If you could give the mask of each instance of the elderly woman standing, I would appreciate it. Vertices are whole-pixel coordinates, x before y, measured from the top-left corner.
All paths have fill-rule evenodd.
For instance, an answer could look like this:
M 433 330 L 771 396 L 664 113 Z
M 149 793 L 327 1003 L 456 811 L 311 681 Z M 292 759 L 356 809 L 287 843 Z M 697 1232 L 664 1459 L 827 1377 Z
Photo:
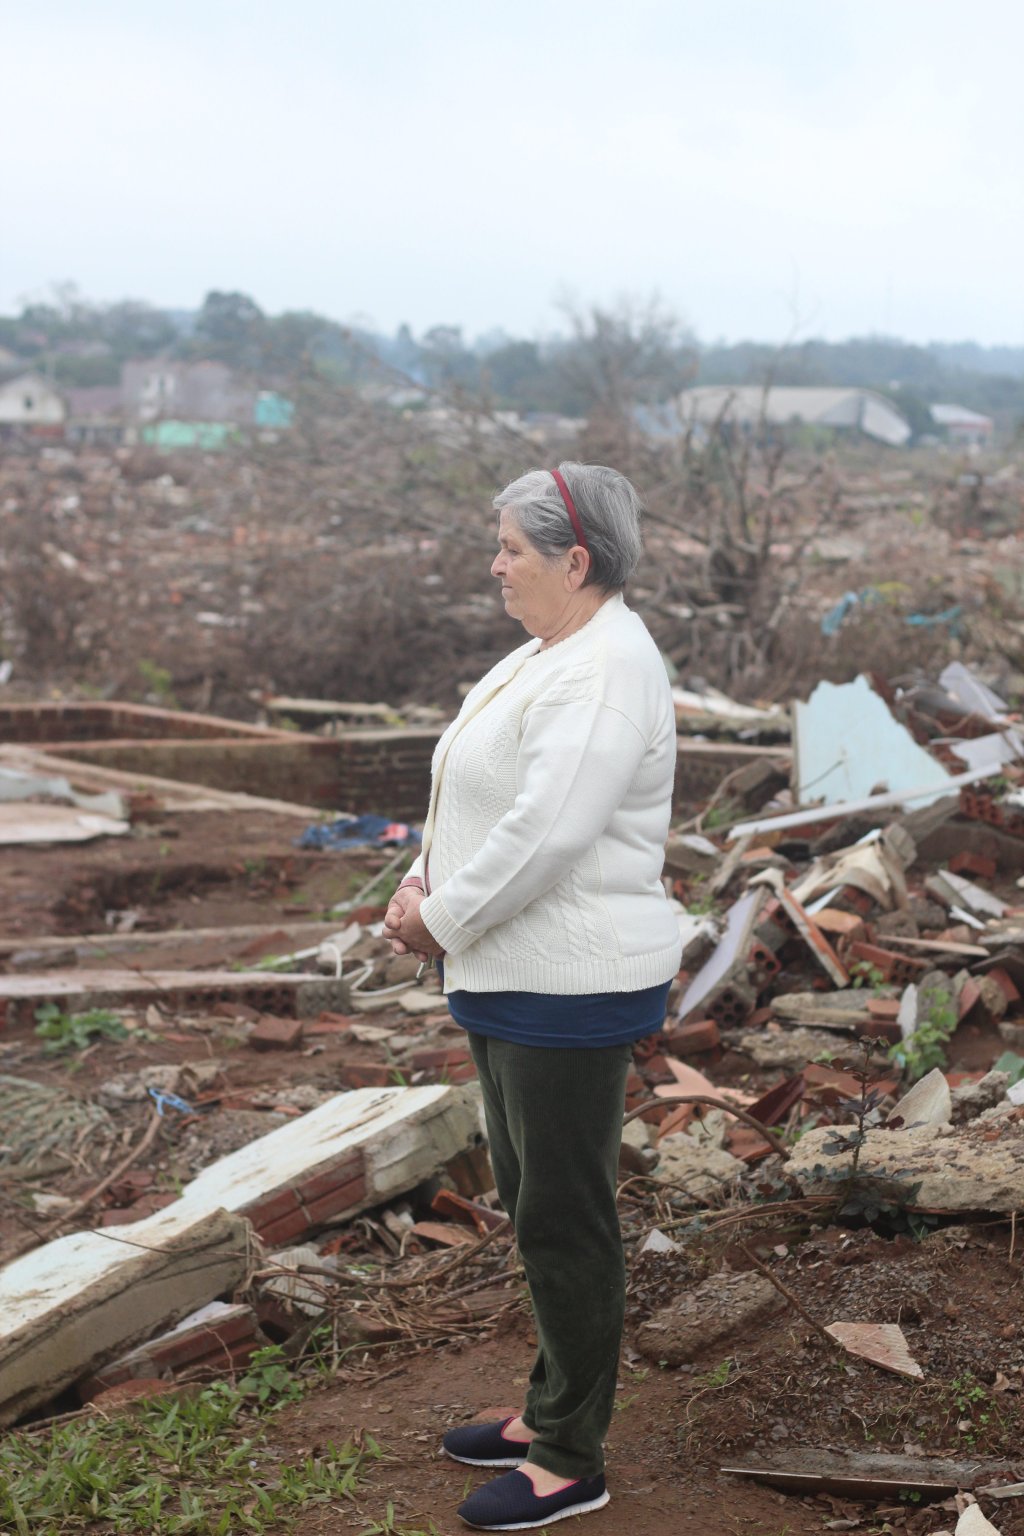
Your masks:
M 499 552 L 492 565 L 507 611 L 532 637 L 474 686 L 436 747 L 422 855 L 388 908 L 385 930 L 397 951 L 441 957 L 450 1013 L 467 1030 L 482 1089 L 496 1189 L 513 1223 L 530 1289 L 539 1345 L 522 1414 L 498 1424 L 463 1426 L 443 1436 L 444 1451 L 469 1465 L 516 1469 L 475 1491 L 458 1510 L 466 1523 L 483 1530 L 530 1528 L 607 1504 L 602 1445 L 612 1416 L 624 1307 L 624 1259 L 615 1201 L 617 1162 L 632 1042 L 660 1028 L 680 955 L 679 931 L 660 882 L 677 751 L 674 714 L 665 668 L 645 625 L 623 602 L 622 589 L 641 553 L 639 497 L 624 476 L 607 467 L 566 463 L 555 471 L 529 471 L 497 496 Z

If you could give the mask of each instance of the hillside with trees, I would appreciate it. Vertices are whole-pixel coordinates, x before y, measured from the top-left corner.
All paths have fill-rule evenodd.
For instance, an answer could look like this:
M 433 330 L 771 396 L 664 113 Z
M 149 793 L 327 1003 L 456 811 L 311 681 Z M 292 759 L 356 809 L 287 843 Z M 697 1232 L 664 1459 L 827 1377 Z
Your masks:
M 72 284 L 63 284 L 44 302 L 29 302 L 17 316 L 0 317 L 0 346 L 13 356 L 7 369 L 34 367 L 64 386 L 117 383 L 124 360 L 161 355 L 186 359 L 217 359 L 245 374 L 278 384 L 318 375 L 335 385 L 430 391 L 465 400 L 480 399 L 493 408 L 576 416 L 665 400 L 689 384 L 845 385 L 873 388 L 893 398 L 918 432 L 927 429 L 927 405 L 950 400 L 994 417 L 1003 431 L 1015 431 L 1024 420 L 1024 347 L 938 342 L 923 346 L 874 335 L 835 343 L 814 339 L 778 346 L 756 341 L 705 344 L 659 304 L 624 303 L 567 312 L 563 331 L 544 338 L 520 338 L 499 331 L 471 340 L 457 324 L 436 324 L 417 337 L 406 324 L 389 336 L 302 310 L 270 315 L 245 293 L 211 290 L 197 312 L 167 311 L 134 299 L 105 305 L 87 300 Z

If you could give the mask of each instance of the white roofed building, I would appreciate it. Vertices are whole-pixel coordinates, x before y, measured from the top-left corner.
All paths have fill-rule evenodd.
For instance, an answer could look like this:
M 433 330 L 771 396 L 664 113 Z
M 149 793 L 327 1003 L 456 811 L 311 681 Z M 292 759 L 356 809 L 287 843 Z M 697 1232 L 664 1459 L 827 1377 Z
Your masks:
M 855 431 L 890 446 L 904 446 L 912 436 L 912 428 L 892 403 L 883 396 L 865 388 L 770 386 L 708 385 L 685 390 L 679 398 L 682 420 L 708 427 L 719 421 L 752 430 L 762 422 L 773 428 L 795 424 Z
M 936 425 L 950 441 L 966 445 L 989 446 L 994 434 L 994 420 L 989 417 L 959 405 L 942 403 L 930 406 L 930 414 Z
M 40 374 L 24 373 L 0 383 L 0 428 L 42 433 L 46 435 L 61 434 L 67 414 L 66 404 L 61 394 Z

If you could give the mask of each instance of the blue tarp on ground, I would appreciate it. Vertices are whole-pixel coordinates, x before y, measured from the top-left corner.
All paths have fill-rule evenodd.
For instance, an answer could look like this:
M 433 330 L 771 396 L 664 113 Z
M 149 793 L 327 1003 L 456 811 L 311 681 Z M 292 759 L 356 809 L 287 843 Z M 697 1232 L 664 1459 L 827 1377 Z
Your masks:
M 319 823 L 308 826 L 298 840 L 298 847 L 320 849 L 342 849 L 363 846 L 399 846 L 419 844 L 421 835 L 406 824 L 375 815 L 364 815 L 357 817 L 343 817 L 329 823 Z

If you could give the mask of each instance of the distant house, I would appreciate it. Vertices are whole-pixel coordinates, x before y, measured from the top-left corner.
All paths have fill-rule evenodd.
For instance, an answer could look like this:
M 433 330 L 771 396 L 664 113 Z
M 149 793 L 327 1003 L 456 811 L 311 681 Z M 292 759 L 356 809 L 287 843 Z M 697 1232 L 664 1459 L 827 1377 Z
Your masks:
M 68 413 L 65 436 L 73 442 L 115 445 L 122 440 L 124 429 L 121 400 L 121 390 L 119 385 L 84 386 L 65 390 Z
M 67 413 L 64 397 L 45 379 L 37 373 L 24 373 L 0 383 L 0 429 L 10 432 L 18 431 L 40 436 L 62 436 Z
M 994 422 L 991 418 L 956 404 L 935 404 L 930 407 L 930 413 L 936 425 L 950 441 L 961 445 L 985 447 L 990 445 L 994 434 Z
M 294 422 L 294 403 L 273 390 L 259 389 L 239 379 L 227 365 L 213 360 L 185 361 L 157 358 L 123 363 L 120 390 L 124 420 L 147 442 L 163 448 L 217 449 L 236 439 L 236 429 L 253 426 L 268 431 L 287 430 Z
M 890 401 L 870 390 L 858 388 L 802 387 L 778 386 L 769 387 L 712 385 L 689 388 L 679 396 L 680 430 L 692 425 L 710 426 L 719 421 L 747 430 L 755 430 L 762 421 L 771 428 L 795 424 L 858 432 L 890 446 L 904 446 L 912 435 L 912 428 Z
M 128 419 L 137 422 L 153 422 L 169 418 L 182 421 L 244 423 L 253 421 L 256 391 L 240 383 L 227 364 L 205 360 L 191 362 L 158 358 L 132 361 L 122 364 L 121 391 L 123 407 Z

